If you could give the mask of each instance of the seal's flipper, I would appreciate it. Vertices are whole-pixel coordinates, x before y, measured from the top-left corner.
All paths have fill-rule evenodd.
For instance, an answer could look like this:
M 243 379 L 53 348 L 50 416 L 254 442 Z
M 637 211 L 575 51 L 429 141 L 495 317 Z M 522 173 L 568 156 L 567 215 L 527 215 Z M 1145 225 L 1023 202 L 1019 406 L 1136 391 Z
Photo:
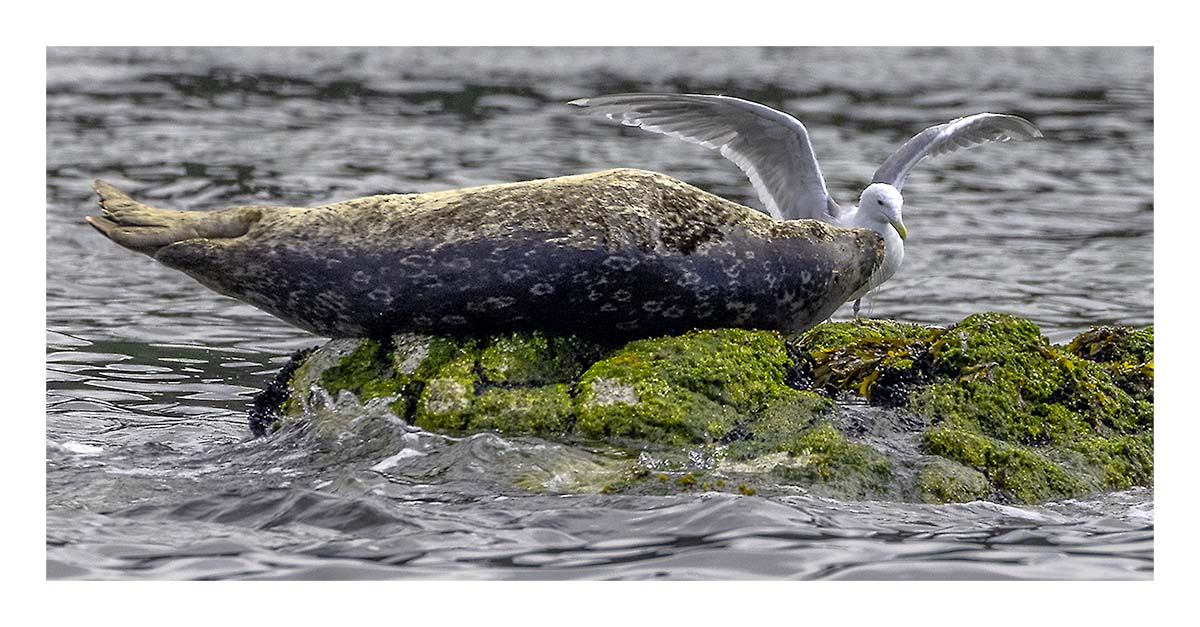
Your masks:
M 201 238 L 229 238 L 243 236 L 261 216 L 261 212 L 252 206 L 208 212 L 174 210 L 151 207 L 134 200 L 110 184 L 96 179 L 92 184 L 98 196 L 103 217 L 86 216 L 87 222 L 115 243 L 153 257 L 164 246 L 187 240 Z
M 86 216 L 88 223 L 114 242 L 126 248 L 152 256 L 162 247 L 169 244 L 199 236 L 193 231 L 184 232 L 180 229 L 167 226 L 152 226 L 138 225 L 124 226 L 120 223 L 106 217 Z

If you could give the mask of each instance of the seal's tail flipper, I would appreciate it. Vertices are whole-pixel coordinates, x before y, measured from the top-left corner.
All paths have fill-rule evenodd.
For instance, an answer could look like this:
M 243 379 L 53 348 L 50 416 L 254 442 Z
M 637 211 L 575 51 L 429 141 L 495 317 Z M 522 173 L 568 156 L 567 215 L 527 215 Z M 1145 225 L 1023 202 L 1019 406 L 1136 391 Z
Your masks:
M 96 179 L 92 184 L 98 196 L 103 216 L 86 216 L 87 222 L 111 240 L 124 247 L 152 256 L 164 246 L 191 239 L 202 238 L 229 238 L 243 236 L 262 214 L 256 209 L 247 207 L 207 212 L 170 210 L 151 207 L 134 200 L 110 184 Z

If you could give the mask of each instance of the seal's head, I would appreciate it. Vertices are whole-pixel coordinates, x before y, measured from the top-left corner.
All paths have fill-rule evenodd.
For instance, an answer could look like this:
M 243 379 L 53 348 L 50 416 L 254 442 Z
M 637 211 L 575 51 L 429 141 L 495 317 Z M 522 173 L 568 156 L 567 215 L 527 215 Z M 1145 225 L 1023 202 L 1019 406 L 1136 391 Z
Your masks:
M 907 238 L 907 230 L 902 221 L 902 213 L 903 199 L 898 189 L 887 183 L 872 183 L 861 194 L 859 208 L 860 215 L 869 218 L 869 222 L 879 231 L 889 225 L 895 229 L 902 239 Z

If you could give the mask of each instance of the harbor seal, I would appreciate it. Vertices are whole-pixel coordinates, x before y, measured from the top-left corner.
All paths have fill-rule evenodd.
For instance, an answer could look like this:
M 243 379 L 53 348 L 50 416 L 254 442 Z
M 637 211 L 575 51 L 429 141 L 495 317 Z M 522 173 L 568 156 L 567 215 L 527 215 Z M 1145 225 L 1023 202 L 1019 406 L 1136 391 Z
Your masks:
M 87 217 L 88 222 L 112 241 L 181 271 L 219 293 L 244 301 L 304 330 L 326 337 L 386 337 L 401 331 L 452 334 L 478 334 L 535 329 L 614 339 L 678 333 L 694 328 L 738 327 L 800 332 L 824 320 L 866 284 L 883 259 L 883 240 L 870 229 L 841 229 L 813 220 L 778 220 L 659 173 L 629 168 L 588 174 L 429 193 L 372 196 L 310 208 L 246 206 L 211 211 L 179 211 L 148 207 L 100 180 L 93 183 L 104 215 Z

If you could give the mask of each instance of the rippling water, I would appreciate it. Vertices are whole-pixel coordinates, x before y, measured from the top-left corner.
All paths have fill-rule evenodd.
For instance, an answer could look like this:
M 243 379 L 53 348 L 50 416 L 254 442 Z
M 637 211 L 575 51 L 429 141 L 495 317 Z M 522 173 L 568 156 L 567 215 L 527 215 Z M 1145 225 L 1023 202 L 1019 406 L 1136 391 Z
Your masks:
M 943 506 L 828 501 L 804 494 L 643 496 L 533 494 L 512 488 L 512 477 L 561 452 L 547 442 L 482 435 L 460 440 L 396 426 L 391 437 L 328 446 L 299 431 L 248 441 L 245 405 L 295 350 L 321 341 L 101 238 L 81 221 L 95 206 L 87 181 L 103 177 L 149 203 L 184 209 L 255 203 L 307 205 L 377 193 L 419 192 L 631 166 L 659 170 L 753 207 L 759 203 L 738 168 L 700 147 L 603 124 L 570 111 L 566 99 L 631 90 L 738 94 L 792 112 L 806 122 L 833 195 L 851 203 L 882 159 L 905 139 L 930 124 L 982 110 L 1016 113 L 1036 122 L 1046 141 L 979 148 L 923 163 L 905 185 L 905 221 L 910 231 L 903 270 L 863 304 L 870 315 L 941 325 L 987 309 L 1033 318 L 1054 342 L 1097 324 L 1147 325 L 1153 322 L 1153 75 L 1150 49 L 594 49 L 50 49 L 47 61 L 47 565 L 51 578 L 1043 578 L 1150 578 L 1153 571 L 1153 493 L 1142 489 L 1022 509 L 983 503 Z

